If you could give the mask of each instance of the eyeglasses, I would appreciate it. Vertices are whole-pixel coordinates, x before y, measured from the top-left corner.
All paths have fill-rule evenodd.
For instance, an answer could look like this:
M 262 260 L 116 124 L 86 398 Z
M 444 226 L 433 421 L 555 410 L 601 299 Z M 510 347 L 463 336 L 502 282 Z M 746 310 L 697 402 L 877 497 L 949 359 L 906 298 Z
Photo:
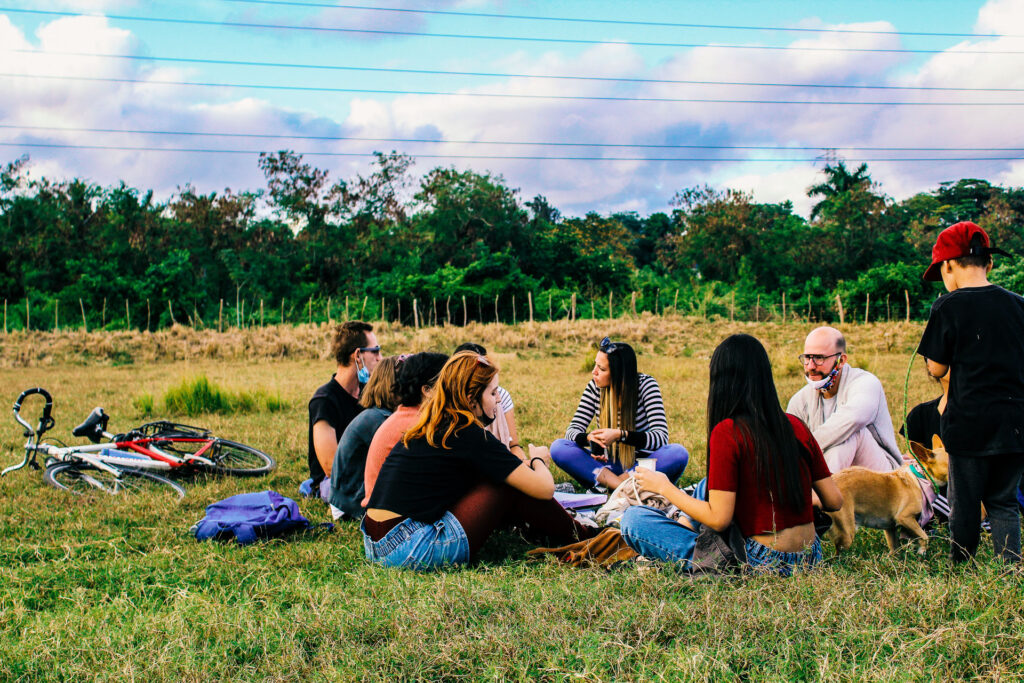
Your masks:
M 360 352 L 380 353 L 381 347 L 379 345 L 372 347 L 359 347 L 356 349 Z
M 617 343 L 611 341 L 610 337 L 606 337 L 602 339 L 599 345 L 599 350 L 604 353 L 609 354 L 614 352 L 621 348 L 621 345 Z
M 842 351 L 828 355 L 812 354 L 801 354 L 797 357 L 800 362 L 805 365 L 810 361 L 816 366 L 821 366 L 829 359 L 841 355 Z

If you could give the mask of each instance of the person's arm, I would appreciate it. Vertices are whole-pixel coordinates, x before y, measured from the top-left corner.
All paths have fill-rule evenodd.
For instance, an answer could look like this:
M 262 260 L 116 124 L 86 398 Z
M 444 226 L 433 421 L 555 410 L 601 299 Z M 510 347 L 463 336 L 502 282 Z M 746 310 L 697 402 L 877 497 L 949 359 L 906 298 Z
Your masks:
M 334 457 L 338 444 L 338 438 L 334 428 L 325 420 L 319 420 L 313 426 L 313 444 L 317 459 L 326 476 L 329 477 L 332 469 Z
M 527 457 L 525 449 L 520 445 L 517 432 L 517 428 L 515 418 L 514 408 L 505 412 L 504 416 L 508 427 L 510 439 L 509 450 L 520 459 L 525 461 Z
M 944 377 L 949 370 L 949 365 L 939 363 L 930 359 L 926 359 L 928 373 L 937 379 Z
M 587 430 L 598 410 L 600 397 L 596 385 L 590 380 L 581 397 L 577 409 L 565 434 L 565 438 L 575 442 L 583 448 L 588 448 Z
M 732 521 L 735 514 L 736 492 L 711 489 L 708 494 L 708 501 L 703 501 L 689 495 L 672 484 L 664 473 L 643 468 L 637 468 L 634 472 L 634 477 L 641 488 L 661 495 L 694 520 L 719 532 L 724 531 Z
M 821 508 L 826 511 L 837 511 L 843 506 L 843 497 L 841 492 L 831 476 L 812 482 L 812 487 L 817 496 Z
M 554 494 L 554 482 L 548 464 L 549 456 L 546 449 L 530 445 L 530 460 L 524 462 L 509 474 L 505 482 L 514 488 L 533 498 L 542 500 L 551 499 Z
M 877 378 L 866 373 L 859 376 L 846 390 L 847 402 L 837 406 L 831 416 L 821 425 L 811 430 L 812 435 L 823 450 L 848 439 L 859 430 L 872 423 L 876 417 L 884 395 L 881 384 Z

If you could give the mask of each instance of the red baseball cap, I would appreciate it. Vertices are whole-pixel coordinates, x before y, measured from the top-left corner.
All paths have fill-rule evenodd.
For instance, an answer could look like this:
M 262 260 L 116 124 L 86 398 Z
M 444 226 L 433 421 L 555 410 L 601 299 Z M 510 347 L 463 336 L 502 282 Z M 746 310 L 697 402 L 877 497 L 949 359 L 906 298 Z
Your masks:
M 932 263 L 922 276 L 925 281 L 941 281 L 940 268 L 943 262 L 974 254 L 983 256 L 998 253 L 1006 255 L 1006 251 L 991 248 L 988 235 L 981 227 L 972 222 L 964 221 L 955 224 L 945 229 L 940 233 L 932 250 Z

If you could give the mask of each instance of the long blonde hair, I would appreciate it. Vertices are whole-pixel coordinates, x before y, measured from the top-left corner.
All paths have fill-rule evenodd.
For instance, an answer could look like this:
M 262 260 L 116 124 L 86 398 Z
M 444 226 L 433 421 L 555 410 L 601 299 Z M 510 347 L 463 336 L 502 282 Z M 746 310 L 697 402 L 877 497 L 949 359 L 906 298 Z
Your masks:
M 478 420 L 472 411 L 473 403 L 480 403 L 484 391 L 498 371 L 498 367 L 487 357 L 471 351 L 455 353 L 441 370 L 432 392 L 421 408 L 417 421 L 406 432 L 402 442 L 407 446 L 414 439 L 425 438 L 429 446 L 445 448 L 447 439 Z M 439 433 L 443 427 L 444 433 L 439 437 Z
M 394 387 L 398 356 L 388 356 L 378 362 L 360 396 L 359 403 L 363 408 L 379 407 L 393 412 L 398 404 L 398 398 L 394 391 Z
M 635 430 L 638 402 L 638 388 L 639 380 L 635 352 L 629 344 L 622 342 L 614 342 L 599 350 L 605 353 L 608 361 L 610 380 L 609 386 L 600 390 L 600 401 L 598 414 L 599 428 L 621 429 L 631 432 Z M 635 447 L 622 442 L 614 442 L 606 449 L 609 459 L 618 464 L 625 470 L 632 468 L 636 459 Z

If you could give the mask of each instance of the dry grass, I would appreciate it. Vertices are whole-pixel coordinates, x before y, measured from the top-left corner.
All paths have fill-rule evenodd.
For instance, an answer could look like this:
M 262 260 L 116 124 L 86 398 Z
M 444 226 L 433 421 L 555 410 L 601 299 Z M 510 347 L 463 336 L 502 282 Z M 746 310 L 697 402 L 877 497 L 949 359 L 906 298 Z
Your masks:
M 791 580 L 756 578 L 693 581 L 668 572 L 574 570 L 521 558 L 526 545 L 507 533 L 490 542 L 480 567 L 422 575 L 367 567 L 355 526 L 247 548 L 195 543 L 186 533 L 208 502 L 243 491 L 273 488 L 291 496 L 305 469 L 307 397 L 332 371 L 324 358 L 327 328 L 264 329 L 219 335 L 182 329 L 105 341 L 101 335 L 59 335 L 32 343 L 15 335 L 3 340 L 1 397 L 13 398 L 21 388 L 42 384 L 55 394 L 56 436 L 70 440 L 70 429 L 96 405 L 104 405 L 117 429 L 144 417 L 133 401 L 140 394 L 159 396 L 186 377 L 203 374 L 227 391 L 262 391 L 281 396 L 288 407 L 282 412 L 204 416 L 194 421 L 274 454 L 281 467 L 265 479 L 200 478 L 186 483 L 190 496 L 173 509 L 161 509 L 142 500 L 73 501 L 43 486 L 38 472 L 18 472 L 0 481 L 0 678 L 8 680 L 490 680 L 1017 679 L 1024 677 L 1024 592 L 1019 574 L 1005 574 L 985 546 L 980 564 L 951 571 L 945 559 L 949 543 L 941 533 L 922 560 L 912 551 L 888 555 L 880 532 L 860 532 L 851 553 L 836 558 L 829 549 L 821 571 Z M 384 327 L 379 334 L 386 352 L 452 348 L 458 342 L 474 339 L 490 347 L 502 367 L 502 383 L 513 393 L 524 440 L 545 444 L 563 433 L 588 376 L 582 361 L 605 333 L 639 348 L 641 369 L 657 377 L 665 394 L 672 438 L 692 450 L 687 480 L 703 474 L 707 359 L 717 342 L 732 331 L 752 332 L 769 347 L 783 401 L 803 383 L 794 359 L 809 325 L 717 323 L 648 317 L 632 320 L 415 330 Z M 854 364 L 868 367 L 882 379 L 894 414 L 900 413 L 906 366 L 922 327 L 882 324 L 847 328 Z M 20 432 L 11 421 L 0 433 L 0 461 L 19 460 Z M 918 364 L 909 389 L 912 404 L 936 393 Z M 118 365 L 95 351 L 102 345 L 131 351 L 135 363 Z M 327 521 L 323 506 L 302 500 L 303 511 L 314 521 Z M 274 337 L 286 354 L 255 350 Z

